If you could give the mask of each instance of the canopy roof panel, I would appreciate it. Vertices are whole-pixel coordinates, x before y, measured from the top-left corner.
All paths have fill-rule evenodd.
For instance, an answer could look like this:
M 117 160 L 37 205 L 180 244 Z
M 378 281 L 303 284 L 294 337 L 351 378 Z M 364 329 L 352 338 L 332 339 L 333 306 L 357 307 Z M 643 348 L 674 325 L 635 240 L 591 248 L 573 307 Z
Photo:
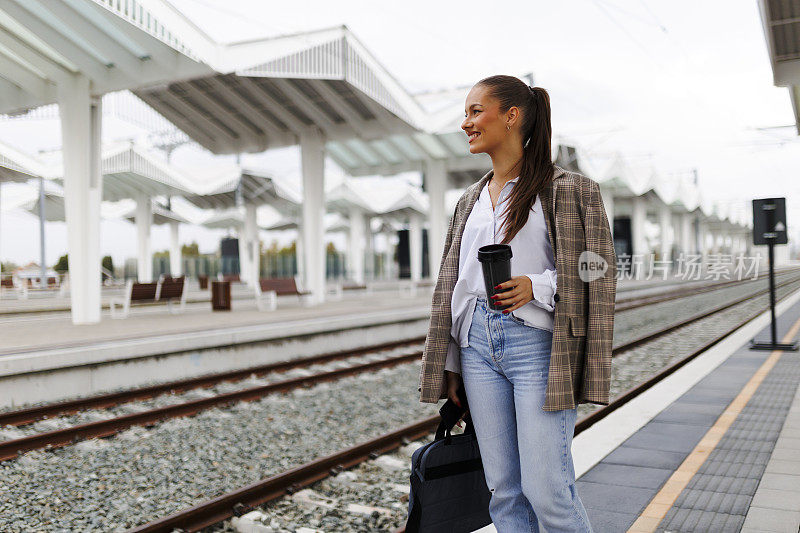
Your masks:
M 91 80 L 93 94 L 100 95 L 114 91 L 193 77 L 213 72 L 184 41 L 166 26 L 150 7 L 163 7 L 164 0 L 3 0 L 0 4 L 0 113 L 20 113 L 34 107 L 57 101 L 56 84 L 67 81 L 76 75 L 81 75 Z M 196 36 L 187 36 L 198 42 Z
M 799 134 L 800 132 L 800 0 L 758 0 L 762 25 L 772 68 L 775 86 L 788 87 L 792 104 L 795 122 Z
M 0 142 L 0 182 L 8 181 L 23 182 L 27 181 L 32 178 L 44 176 L 46 173 L 42 164 L 35 158 L 20 151 L 4 143 Z
M 227 171 L 215 182 L 206 187 L 200 192 L 186 196 L 185 199 L 197 207 L 204 209 L 228 209 L 248 203 L 259 205 L 269 205 L 287 216 L 298 216 L 301 210 L 301 199 L 291 190 L 270 176 L 257 170 L 234 167 Z M 241 201 L 236 200 L 240 194 Z
M 296 145 L 303 133 L 320 130 L 328 140 L 344 141 L 353 138 L 378 139 L 394 133 L 409 134 L 424 130 L 428 116 L 415 100 L 377 61 L 344 25 L 333 28 L 231 44 L 218 44 L 213 73 L 185 81 L 179 81 L 138 89 L 133 92 L 204 147 L 217 154 L 263 151 L 272 148 Z
M 174 222 L 183 223 L 189 223 L 186 219 L 157 202 L 153 201 L 151 207 L 152 219 L 152 223 L 156 225 L 161 225 Z M 131 222 L 135 222 L 136 205 L 131 205 L 122 216 L 124 218 Z

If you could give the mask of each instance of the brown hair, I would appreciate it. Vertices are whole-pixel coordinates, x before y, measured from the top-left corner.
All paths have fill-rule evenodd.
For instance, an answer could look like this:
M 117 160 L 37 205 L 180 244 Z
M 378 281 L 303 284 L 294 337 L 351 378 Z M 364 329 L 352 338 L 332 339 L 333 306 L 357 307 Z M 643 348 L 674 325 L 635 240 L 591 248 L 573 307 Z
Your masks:
M 505 212 L 505 235 L 501 242 L 507 245 L 526 223 L 536 195 L 548 185 L 552 179 L 554 169 L 551 150 L 551 115 L 549 95 L 545 89 L 538 87 L 531 88 L 518 78 L 506 75 L 495 75 L 480 80 L 475 84 L 487 87 L 491 96 L 499 101 L 500 112 L 504 113 L 513 106 L 520 108 L 522 117 L 521 131 L 523 136 L 523 156 L 519 179 L 513 188 Z

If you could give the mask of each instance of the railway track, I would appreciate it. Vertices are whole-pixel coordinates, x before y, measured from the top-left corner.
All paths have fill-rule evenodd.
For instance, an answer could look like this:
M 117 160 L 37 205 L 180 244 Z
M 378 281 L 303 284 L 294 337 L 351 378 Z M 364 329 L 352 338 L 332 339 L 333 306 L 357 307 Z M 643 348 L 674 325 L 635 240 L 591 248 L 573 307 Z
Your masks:
M 410 441 L 429 436 L 438 424 L 439 416 L 433 416 L 418 421 L 388 433 L 280 473 L 174 514 L 134 528 L 132 532 L 198 531 L 235 516 L 241 516 L 268 502 L 284 497 L 329 476 L 336 475 L 347 469 L 377 456 L 397 449 Z M 584 431 L 726 338 L 762 313 L 762 309 L 751 314 L 708 342 L 658 372 L 644 381 L 616 396 L 611 403 L 582 418 L 576 423 L 575 436 Z M 712 312 L 704 313 L 683 321 L 680 326 L 674 325 L 667 329 L 671 331 L 731 307 L 756 295 L 751 295 L 736 302 L 723 305 Z M 642 343 L 641 338 L 614 349 L 614 356 Z M 799 280 L 794 279 L 781 283 L 782 288 Z
M 267 395 L 337 380 L 349 376 L 413 362 L 421 357 L 422 351 L 412 350 L 407 352 L 311 374 L 272 382 L 267 384 L 182 402 L 171 405 L 26 436 L 0 442 L 0 461 L 11 460 L 28 451 L 39 449 L 49 449 L 71 445 L 86 439 L 108 437 L 134 426 L 150 427 L 167 419 L 194 415 L 203 410 L 229 405 L 236 402 L 257 400 Z M 0 414 L 0 426 L 23 426 L 44 418 L 91 409 L 103 408 L 167 393 L 181 392 L 215 385 L 222 382 L 242 380 L 253 375 L 263 375 L 275 372 L 284 372 L 317 364 L 323 364 L 422 343 L 425 337 L 353 350 L 342 351 L 235 371 L 179 381 L 148 387 Z M 676 330 L 705 319 L 768 292 L 765 288 L 636 338 L 614 347 L 612 357 L 617 356 Z M 777 284 L 778 289 L 800 281 L 800 276 L 796 276 Z M 606 408 L 591 414 L 599 420 L 611 411 Z M 687 297 L 682 290 L 674 299 Z

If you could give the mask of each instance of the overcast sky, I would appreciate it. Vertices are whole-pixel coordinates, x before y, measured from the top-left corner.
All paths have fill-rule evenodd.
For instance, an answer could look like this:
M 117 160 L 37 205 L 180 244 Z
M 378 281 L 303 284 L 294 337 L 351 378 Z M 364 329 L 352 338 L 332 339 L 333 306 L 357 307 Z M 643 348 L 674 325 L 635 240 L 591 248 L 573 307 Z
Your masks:
M 555 141 L 575 141 L 597 155 L 620 151 L 635 164 L 653 164 L 665 177 L 681 176 L 698 169 L 701 190 L 707 199 L 745 203 L 756 197 L 786 196 L 790 229 L 800 221 L 799 189 L 800 152 L 794 128 L 774 128 L 793 124 L 788 91 L 774 85 L 756 0 L 615 0 L 509 1 L 498 4 L 465 0 L 457 2 L 383 2 L 298 0 L 278 3 L 255 0 L 171 0 L 217 41 L 229 42 L 346 24 L 392 75 L 412 93 L 473 84 L 482 77 L 499 73 L 519 75 L 532 70 L 536 83 L 551 92 Z M 27 214 L 2 213 L 2 258 L 20 262 L 38 256 L 31 234 L 25 240 L 13 236 L 36 231 L 36 220 Z M 121 222 L 103 224 L 104 246 L 112 246 L 115 258 L 135 255 L 134 227 Z M 186 229 L 184 238 L 201 238 L 206 249 L 213 248 L 217 233 Z M 53 236 L 48 255 L 66 247 L 58 224 L 50 224 Z M 167 230 L 153 234 L 153 249 L 167 248 Z M 0 139 L 18 138 L 5 126 L 0 127 Z

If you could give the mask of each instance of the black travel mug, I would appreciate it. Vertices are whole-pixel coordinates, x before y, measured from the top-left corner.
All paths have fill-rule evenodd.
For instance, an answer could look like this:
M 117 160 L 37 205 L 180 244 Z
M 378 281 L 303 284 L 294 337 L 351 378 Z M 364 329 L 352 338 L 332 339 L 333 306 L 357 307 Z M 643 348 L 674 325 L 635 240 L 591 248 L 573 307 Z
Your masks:
M 491 244 L 479 248 L 478 253 L 478 260 L 481 261 L 487 297 L 487 301 L 491 309 L 496 310 L 502 310 L 512 306 L 510 305 L 502 306 L 496 305 L 494 300 L 491 297 L 496 294 L 504 292 L 503 290 L 495 291 L 494 287 L 499 284 L 511 279 L 511 263 L 512 251 L 510 245 L 504 244 Z

